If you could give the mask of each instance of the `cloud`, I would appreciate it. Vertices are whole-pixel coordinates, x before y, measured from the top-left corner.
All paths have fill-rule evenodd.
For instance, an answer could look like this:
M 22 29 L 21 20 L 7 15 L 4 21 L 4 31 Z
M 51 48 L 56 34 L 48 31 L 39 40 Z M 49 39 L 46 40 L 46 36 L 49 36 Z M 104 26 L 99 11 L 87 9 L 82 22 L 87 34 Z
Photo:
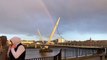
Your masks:
M 44 36 L 49 36 L 53 28 L 53 23 L 55 24 L 55 23 L 60 15 L 61 19 L 61 20 L 58 28 L 59 32 L 63 34 L 67 32 L 67 31 L 71 31 L 71 32 L 75 31 L 79 33 L 91 33 L 95 34 L 100 33 L 107 33 L 107 27 L 106 29 L 107 23 L 106 25 L 107 19 L 107 0 L 84 0 L 80 1 L 74 0 L 66 0 L 68 1 L 62 0 L 10 0 L 0 0 L 0 31 L 1 33 L 10 34 L 20 34 L 31 35 L 35 35 L 37 33 L 37 29 L 39 28 L 41 32 Z M 50 17 L 51 15 L 51 19 Z M 53 22 L 52 21 L 53 19 Z
M 66 28 L 63 30 L 67 31 L 66 30 L 76 31 L 82 33 L 107 33 L 106 24 L 107 20 L 106 16 L 107 18 L 107 8 L 106 4 L 107 6 L 107 1 L 105 0 L 85 0 L 79 1 L 75 0 L 71 0 L 63 1 L 65 0 L 56 1 L 58 0 L 50 1 L 48 0 L 48 2 L 45 2 L 48 7 L 49 10 L 53 16 L 61 16 L 62 24 L 61 24 L 62 26 L 65 25 L 64 27 Z
M 17 34 L 15 33 L 22 34 L 20 33 L 25 34 L 32 34 L 30 35 L 34 34 L 33 35 L 35 34 L 37 29 L 39 28 L 37 27 L 42 27 L 39 29 L 46 31 L 47 28 L 44 28 L 48 26 L 48 27 L 52 27 L 49 25 L 52 24 L 48 21 L 50 21 L 48 18 L 48 17 L 45 12 L 42 5 L 41 6 L 41 2 L 39 0 L 37 1 L 32 1 L 34 0 L 30 1 L 28 0 L 24 1 L 20 0 L 14 1 L 15 0 L 10 1 L 2 0 L 4 1 L 0 0 L 1 4 L 0 2 L 0 19 L 1 23 L 0 21 L 0 27 L 3 29 L 0 29 L 0 30 L 2 33 Z

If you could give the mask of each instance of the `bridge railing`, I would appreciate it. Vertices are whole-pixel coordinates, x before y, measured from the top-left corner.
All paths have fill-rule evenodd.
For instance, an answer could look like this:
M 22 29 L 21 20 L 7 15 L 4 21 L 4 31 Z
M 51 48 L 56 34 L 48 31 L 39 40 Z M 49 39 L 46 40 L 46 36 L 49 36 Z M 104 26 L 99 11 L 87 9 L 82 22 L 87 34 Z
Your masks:
M 52 57 L 41 57 L 39 58 L 35 58 L 25 59 L 28 60 L 54 60 L 54 58 Z
M 25 59 L 28 60 L 61 60 L 61 49 L 60 51 L 57 55 L 48 57 L 45 57 L 35 58 Z

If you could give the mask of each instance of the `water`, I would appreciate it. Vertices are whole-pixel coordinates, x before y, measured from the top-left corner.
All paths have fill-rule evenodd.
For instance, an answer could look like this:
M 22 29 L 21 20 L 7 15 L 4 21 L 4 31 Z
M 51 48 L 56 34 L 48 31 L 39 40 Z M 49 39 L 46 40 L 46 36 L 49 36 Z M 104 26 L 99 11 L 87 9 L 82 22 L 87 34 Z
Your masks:
M 96 50 L 89 49 L 91 50 L 87 49 L 83 49 L 71 48 L 62 48 L 61 47 L 62 51 L 62 58 L 72 58 L 70 57 L 74 58 L 78 56 L 78 57 L 91 55 L 96 53 Z M 27 49 L 26 52 L 26 59 L 33 58 L 45 57 L 54 56 L 58 54 L 60 49 L 60 48 L 53 48 L 52 47 L 53 52 L 48 53 L 50 52 L 46 53 L 39 53 L 39 49 Z
M 52 48 L 53 52 L 48 53 L 50 52 L 46 53 L 39 53 L 39 49 L 27 49 L 26 52 L 26 59 L 32 58 L 45 57 L 54 56 L 59 53 L 59 49 L 53 49 Z

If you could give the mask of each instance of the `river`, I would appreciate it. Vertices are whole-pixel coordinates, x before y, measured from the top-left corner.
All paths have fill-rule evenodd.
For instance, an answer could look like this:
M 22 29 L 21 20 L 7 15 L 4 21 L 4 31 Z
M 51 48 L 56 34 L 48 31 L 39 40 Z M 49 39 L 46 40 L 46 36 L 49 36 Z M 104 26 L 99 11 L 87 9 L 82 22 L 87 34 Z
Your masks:
M 49 56 L 54 56 L 58 54 L 60 49 L 62 49 L 62 58 L 69 58 L 69 57 L 71 58 L 71 57 L 77 57 L 77 54 L 78 56 L 86 56 L 86 55 L 91 55 L 96 53 L 96 50 L 92 50 L 91 49 L 89 50 L 89 49 L 81 49 L 79 51 L 77 51 L 77 49 L 76 48 L 52 48 L 53 52 L 48 52 L 48 53 L 39 53 L 39 49 L 26 49 L 26 59 L 29 59 L 29 58 L 49 57 Z M 78 52 L 78 53 L 77 52 Z

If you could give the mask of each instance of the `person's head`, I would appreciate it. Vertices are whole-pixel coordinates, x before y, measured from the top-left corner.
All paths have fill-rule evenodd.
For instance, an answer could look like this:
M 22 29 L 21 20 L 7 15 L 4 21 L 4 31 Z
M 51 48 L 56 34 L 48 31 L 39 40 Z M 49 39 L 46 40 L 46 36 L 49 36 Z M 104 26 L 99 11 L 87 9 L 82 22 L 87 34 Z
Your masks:
M 15 45 L 21 43 L 21 38 L 17 37 L 12 37 L 10 40 L 12 43 L 13 44 Z
M 5 36 L 1 36 L 0 38 L 2 45 L 3 46 L 7 44 L 7 37 Z
M 2 45 L 1 40 L 1 36 L 0 39 L 0 47 Z
M 0 38 L 0 43 L 1 41 L 1 36 Z

